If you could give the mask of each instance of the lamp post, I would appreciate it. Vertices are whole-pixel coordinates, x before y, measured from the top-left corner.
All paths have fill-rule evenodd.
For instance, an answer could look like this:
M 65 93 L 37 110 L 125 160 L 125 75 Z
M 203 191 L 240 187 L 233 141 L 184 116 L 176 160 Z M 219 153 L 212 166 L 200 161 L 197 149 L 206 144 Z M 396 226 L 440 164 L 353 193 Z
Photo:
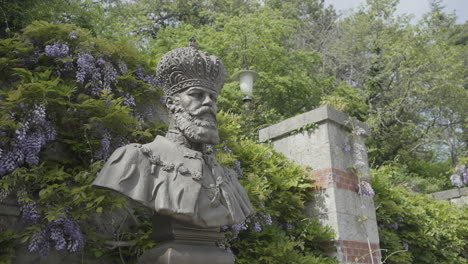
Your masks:
M 240 82 L 240 89 L 244 94 L 245 95 L 242 100 L 245 104 L 246 111 L 249 111 L 249 106 L 251 101 L 252 101 L 251 97 L 253 93 L 253 84 L 256 79 L 258 76 L 257 72 L 250 70 L 242 70 L 237 72 L 232 76 L 234 80 L 236 80 Z

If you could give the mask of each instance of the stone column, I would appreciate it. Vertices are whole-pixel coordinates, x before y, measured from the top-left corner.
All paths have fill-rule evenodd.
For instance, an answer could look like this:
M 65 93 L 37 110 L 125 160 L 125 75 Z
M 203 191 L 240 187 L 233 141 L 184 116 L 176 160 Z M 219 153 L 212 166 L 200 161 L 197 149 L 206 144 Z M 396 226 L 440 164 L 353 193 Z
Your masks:
M 338 259 L 340 263 L 376 264 L 381 262 L 381 254 L 379 248 L 379 238 L 374 204 L 372 198 L 358 194 L 357 189 L 359 181 L 369 181 L 369 170 L 366 150 L 363 144 L 362 136 L 354 136 L 354 140 L 351 140 L 352 124 L 349 117 L 345 114 L 327 106 L 325 106 L 291 118 L 261 130 L 259 134 L 261 142 L 271 142 L 274 148 L 299 165 L 313 167 L 314 182 L 321 188 L 316 193 L 316 198 L 306 206 L 306 214 L 314 218 L 318 218 L 323 225 L 331 226 L 336 234 L 334 245 L 329 245 L 332 249 L 330 254 Z M 365 124 L 360 122 L 354 122 L 354 131 L 358 125 L 362 134 L 367 136 L 369 129 Z M 300 128 L 312 123 L 317 124 L 317 128 L 307 131 L 297 132 Z M 351 169 L 359 162 L 361 178 L 357 177 L 355 170 Z

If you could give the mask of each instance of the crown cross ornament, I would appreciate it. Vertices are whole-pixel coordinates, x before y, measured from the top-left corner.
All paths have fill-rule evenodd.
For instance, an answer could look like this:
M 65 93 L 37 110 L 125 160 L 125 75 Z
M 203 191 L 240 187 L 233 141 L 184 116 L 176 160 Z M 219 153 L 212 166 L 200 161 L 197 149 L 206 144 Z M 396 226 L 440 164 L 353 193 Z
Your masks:
M 162 58 L 157 67 L 156 74 L 161 83 L 166 96 L 171 96 L 179 92 L 192 87 L 201 87 L 206 88 L 218 93 L 223 86 L 226 78 L 226 70 L 220 60 L 215 56 L 210 56 L 208 53 L 198 50 L 195 38 L 191 36 L 190 42 L 188 47 L 178 48 L 168 52 Z

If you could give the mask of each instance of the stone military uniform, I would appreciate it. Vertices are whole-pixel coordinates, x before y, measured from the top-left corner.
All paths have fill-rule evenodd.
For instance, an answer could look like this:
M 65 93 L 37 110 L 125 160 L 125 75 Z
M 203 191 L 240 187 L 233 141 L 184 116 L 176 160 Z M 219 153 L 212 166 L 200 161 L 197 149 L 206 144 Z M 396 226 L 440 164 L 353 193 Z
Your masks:
M 158 136 L 153 142 L 144 145 L 138 144 L 131 144 L 117 149 L 109 159 L 96 179 L 93 185 L 104 187 L 117 191 L 155 210 L 158 214 L 170 216 L 180 221 L 201 227 L 217 227 L 225 225 L 231 225 L 242 222 L 253 210 L 246 193 L 238 181 L 236 172 L 218 164 L 215 160 L 213 154 L 206 154 L 193 150 L 164 137 Z M 172 133 L 168 133 L 169 138 Z

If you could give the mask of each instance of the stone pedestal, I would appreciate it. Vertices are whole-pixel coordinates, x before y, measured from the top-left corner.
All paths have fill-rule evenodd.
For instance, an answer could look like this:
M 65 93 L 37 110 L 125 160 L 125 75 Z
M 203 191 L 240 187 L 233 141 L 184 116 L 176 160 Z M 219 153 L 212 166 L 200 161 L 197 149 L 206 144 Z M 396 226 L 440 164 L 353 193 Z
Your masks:
M 362 161 L 360 169 L 366 177 L 359 179 L 350 169 L 356 162 L 355 149 L 346 149 L 347 143 L 353 148 L 359 147 L 351 144 L 350 135 L 352 128 L 348 116 L 327 106 L 325 106 L 283 121 L 264 129 L 260 130 L 260 140 L 264 142 L 268 141 L 272 143 L 275 149 L 299 165 L 313 167 L 314 182 L 322 189 L 316 192 L 316 199 L 307 205 L 306 213 L 311 217 L 320 219 L 321 223 L 332 227 L 336 234 L 336 239 L 334 245 L 335 250 L 330 254 L 336 257 L 340 263 L 381 263 L 381 254 L 379 248 L 379 239 L 374 204 L 372 198 L 359 195 L 356 190 L 360 180 L 369 181 L 369 170 L 366 150 L 362 149 L 359 159 Z M 311 123 L 315 123 L 319 126 L 314 130 L 294 133 L 298 129 Z M 368 128 L 365 124 L 358 122 L 354 125 L 362 128 L 364 135 L 368 133 Z M 362 137 L 357 139 L 363 149 Z
M 234 258 L 233 254 L 221 248 L 217 247 L 217 243 L 224 239 L 224 234 L 219 232 L 219 228 L 207 229 L 202 229 L 188 226 L 178 222 L 168 217 L 156 215 L 153 220 L 153 238 L 157 243 L 156 247 L 144 253 L 139 260 L 139 264 L 234 264 Z

